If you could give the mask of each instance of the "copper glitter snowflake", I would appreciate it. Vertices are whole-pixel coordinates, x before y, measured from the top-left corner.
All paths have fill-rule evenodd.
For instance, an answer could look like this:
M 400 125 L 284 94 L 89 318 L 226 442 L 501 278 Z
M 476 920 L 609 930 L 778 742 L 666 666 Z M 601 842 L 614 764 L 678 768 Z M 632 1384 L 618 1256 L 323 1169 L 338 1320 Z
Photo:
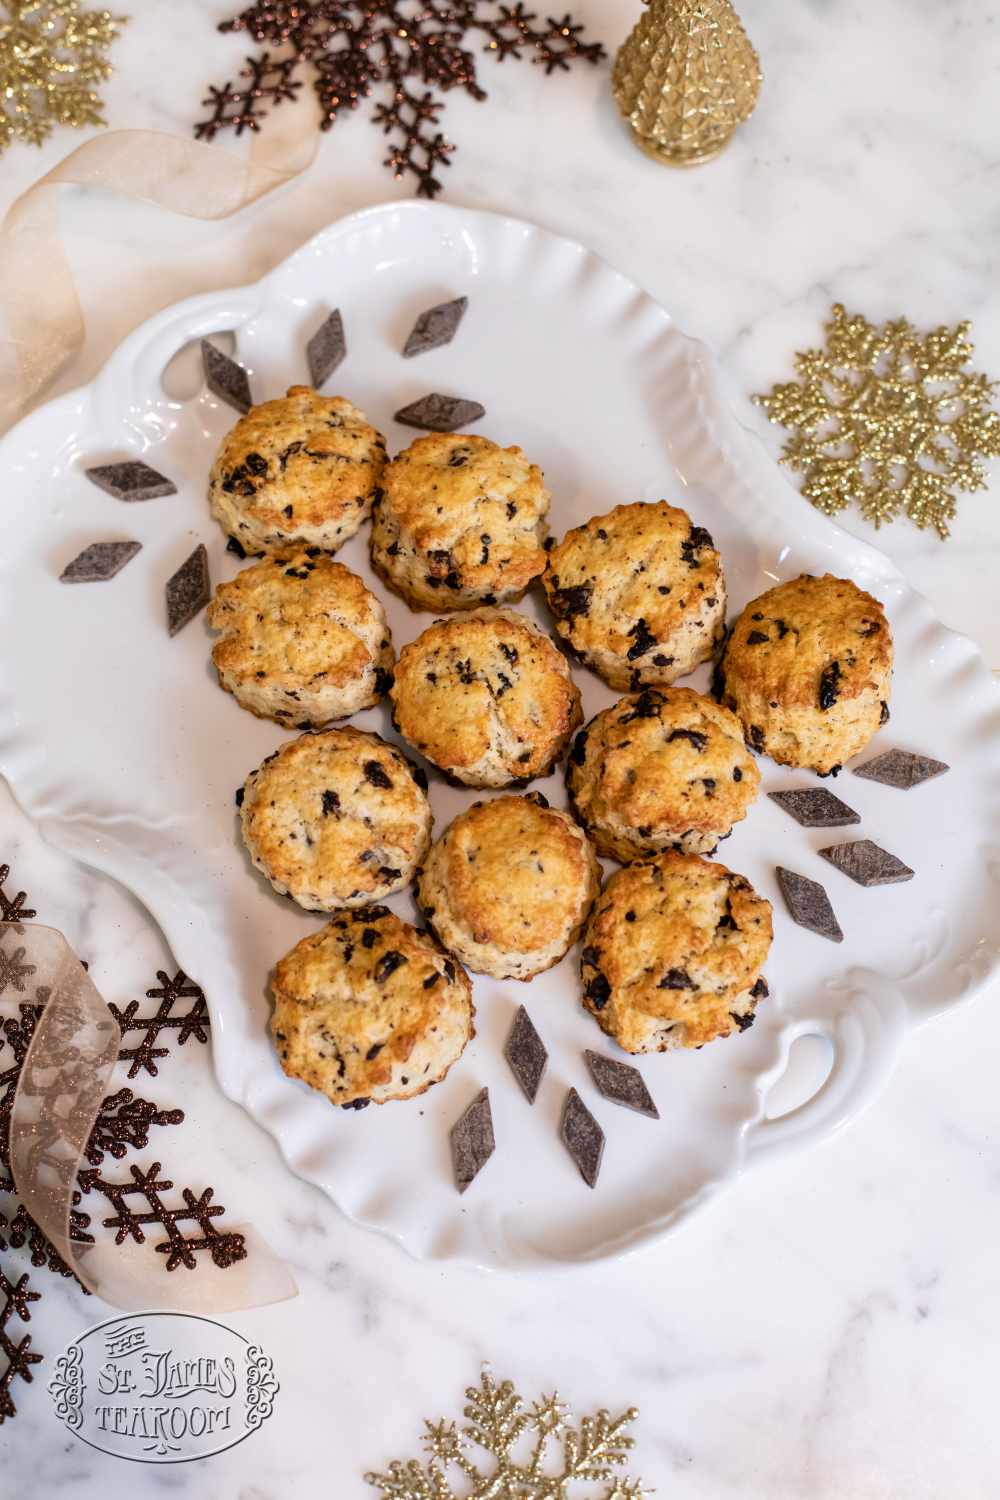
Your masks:
M 103 54 L 115 38 L 124 19 L 105 10 L 83 11 L 79 0 L 0 0 L 0 153 L 16 139 L 40 146 L 57 125 L 85 126 L 104 124 L 100 98 L 94 87 L 109 76 L 112 68 Z
M 0 1354 L 5 1358 L 5 1367 L 0 1375 L 0 1425 L 6 1418 L 16 1416 L 16 1408 L 10 1392 L 16 1376 L 29 1384 L 33 1380 L 31 1365 L 41 1362 L 42 1356 L 32 1351 L 30 1335 L 8 1333 L 8 1327 L 16 1316 L 23 1324 L 31 1321 L 28 1303 L 39 1300 L 40 1294 L 28 1289 L 30 1277 L 25 1273 L 13 1282 L 0 1268 Z
M 835 304 L 827 328 L 826 348 L 797 353 L 795 362 L 800 381 L 775 386 L 769 395 L 754 398 L 766 411 L 771 421 L 794 430 L 782 449 L 781 461 L 803 474 L 802 491 L 812 504 L 829 516 L 855 503 L 876 528 L 906 513 L 918 528 L 933 527 L 943 540 L 956 513 L 955 492 L 972 492 L 986 488 L 986 472 L 979 458 L 1000 456 L 1000 417 L 991 404 L 998 383 L 966 368 L 974 348 L 967 338 L 969 322 L 920 334 L 905 318 L 875 325 Z
M 508 1380 L 496 1383 L 489 1371 L 484 1371 L 479 1386 L 467 1388 L 466 1424 L 459 1430 L 452 1421 L 426 1422 L 423 1443 L 428 1460 L 394 1461 L 385 1473 L 370 1473 L 365 1478 L 388 1500 L 484 1500 L 516 1495 L 519 1500 L 568 1500 L 584 1493 L 596 1500 L 641 1500 L 651 1492 L 640 1483 L 615 1472 L 625 1465 L 635 1441 L 626 1431 L 639 1415 L 633 1407 L 613 1419 L 606 1410 L 571 1422 L 567 1406 L 554 1394 L 542 1397 L 530 1409 Z M 476 1449 L 491 1460 L 488 1471 L 476 1459 Z M 455 1489 L 448 1478 L 449 1471 L 458 1475 Z
M 161 1176 L 158 1161 L 147 1169 L 131 1165 L 125 1180 L 111 1180 L 103 1174 L 108 1156 L 118 1160 L 147 1146 L 151 1128 L 178 1125 L 184 1118 L 182 1109 L 166 1109 L 122 1086 L 103 1100 L 86 1147 L 69 1213 L 69 1237 L 78 1243 L 94 1243 L 92 1216 L 82 1207 L 85 1196 L 91 1208 L 103 1196 L 112 1211 L 100 1225 L 115 1232 L 115 1243 L 144 1242 L 149 1234 L 167 1272 L 182 1267 L 193 1270 L 206 1255 L 220 1268 L 230 1267 L 248 1256 L 244 1236 L 217 1223 L 226 1212 L 210 1188 L 175 1190 L 173 1180 Z M 10 1117 L 25 1058 L 51 991 L 33 983 L 34 968 L 24 961 L 24 923 L 37 915 L 23 891 L 8 896 L 4 890 L 11 868 L 0 862 L 0 1253 L 11 1252 L 36 1267 L 82 1283 L 17 1197 L 10 1169 Z M 138 1045 L 121 1049 L 118 1062 L 129 1065 L 130 1078 L 141 1069 L 153 1074 L 169 1047 L 154 1045 L 159 1039 L 182 1045 L 189 1037 L 207 1043 L 208 1015 L 203 991 L 183 974 L 158 971 L 158 984 L 145 992 L 157 1005 L 154 1016 L 137 1017 L 138 1001 L 117 1012 L 123 1030 L 142 1033 Z M 10 1390 L 16 1378 L 31 1382 L 30 1366 L 42 1357 L 30 1350 L 31 1338 L 11 1340 L 4 1327 L 15 1315 L 27 1322 L 26 1304 L 41 1294 L 27 1291 L 28 1275 L 15 1279 L 0 1266 L 0 1422 L 17 1414 Z M 190 1001 L 184 1013 L 172 1015 L 175 1005 Z
M 277 56 L 268 50 L 246 61 L 241 84 L 212 87 L 204 103 L 212 113 L 195 127 L 196 138 L 210 140 L 223 128 L 258 131 L 267 109 L 297 96 L 305 67 L 311 67 L 324 131 L 332 127 L 342 110 L 353 110 L 381 84 L 389 96 L 375 107 L 373 120 L 391 140 L 385 163 L 397 179 L 411 173 L 422 196 L 434 197 L 442 188 L 436 172 L 448 164 L 455 147 L 438 129 L 444 104 L 439 94 L 458 87 L 478 101 L 487 97 L 479 82 L 477 57 L 466 45 L 471 38 L 483 40 L 482 50 L 500 61 L 528 56 L 550 74 L 580 60 L 595 64 L 606 56 L 602 44 L 581 40 L 582 29 L 570 16 L 542 18 L 521 3 L 509 5 L 492 0 L 422 0 L 355 0 L 355 4 L 334 0 L 278 0 L 249 7 L 219 27 L 223 32 L 245 32 L 257 42 L 283 51 Z

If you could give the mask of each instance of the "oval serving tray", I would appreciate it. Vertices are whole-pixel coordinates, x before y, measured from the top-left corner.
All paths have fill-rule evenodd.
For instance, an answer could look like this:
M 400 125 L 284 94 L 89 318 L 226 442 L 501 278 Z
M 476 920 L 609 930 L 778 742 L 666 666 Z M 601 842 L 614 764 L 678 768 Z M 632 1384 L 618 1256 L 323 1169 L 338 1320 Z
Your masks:
M 508 217 L 411 202 L 374 208 L 331 226 L 255 285 L 187 300 L 151 319 L 124 342 L 95 381 L 28 416 L 0 445 L 6 492 L 0 559 L 0 618 L 5 646 L 0 695 L 0 769 L 51 842 L 123 882 L 157 918 L 179 963 L 202 983 L 210 1004 L 219 1083 L 273 1135 L 293 1170 L 322 1188 L 351 1219 L 391 1235 L 415 1254 L 499 1266 L 539 1266 L 619 1254 L 663 1234 L 748 1165 L 786 1147 L 817 1142 L 868 1103 L 889 1073 L 905 1030 L 980 988 L 997 965 L 1000 934 L 997 712 L 991 679 L 972 644 L 945 629 L 887 559 L 809 510 L 725 406 L 706 349 L 681 334 L 664 308 L 582 246 Z M 278 726 L 253 719 L 217 687 L 203 615 L 171 640 L 165 631 L 163 584 L 201 539 L 216 583 L 238 569 L 205 504 L 206 472 L 234 415 L 200 384 L 191 340 L 230 330 L 259 400 L 307 379 L 304 343 L 333 306 L 342 309 L 350 352 L 329 386 L 362 405 L 396 451 L 414 437 L 391 413 L 430 390 L 475 398 L 488 410 L 477 431 L 521 446 L 546 472 L 554 533 L 623 501 L 671 498 L 711 531 L 724 557 L 733 611 L 772 582 L 804 571 L 846 574 L 885 601 L 898 650 L 892 720 L 869 753 L 899 745 L 950 762 L 952 773 L 905 793 L 844 773 L 836 789 L 863 818 L 846 836 L 872 837 L 916 869 L 912 882 L 867 891 L 850 883 L 815 852 L 843 831 L 800 829 L 764 793 L 817 782 L 762 759 L 762 797 L 719 854 L 775 903 L 775 941 L 767 971 L 772 993 L 747 1033 L 699 1050 L 637 1060 L 662 1116 L 654 1123 L 598 1097 L 582 1060 L 585 1047 L 613 1050 L 578 1004 L 577 953 L 528 985 L 476 978 L 477 1037 L 442 1085 L 412 1102 L 346 1113 L 280 1072 L 268 1036 L 267 975 L 277 957 L 322 921 L 278 898 L 248 864 L 232 798 L 248 771 L 285 738 Z M 482 1086 L 490 1086 L 498 1150 L 464 1196 L 454 1190 L 447 1142 L 450 1125 Z M 798 1036 L 826 1036 L 834 1059 L 827 1081 L 799 1108 L 771 1120 L 764 1103 Z M 775 884 L 776 863 L 822 881 L 846 936 L 838 947 L 790 923 Z M 570 1084 L 583 1094 L 608 1136 L 596 1190 L 585 1187 L 557 1134 L 562 1101 Z M 141 456 L 177 483 L 178 495 L 125 506 L 87 482 L 84 466 Z M 534 1108 L 525 1102 L 501 1054 L 514 1012 L 523 1001 L 547 1045 L 550 1063 Z M 71 589 L 56 581 L 64 565 L 90 541 L 136 538 L 143 550 L 113 582 Z M 398 353 L 418 311 L 464 293 L 470 308 L 452 344 L 410 361 Z M 366 531 L 339 554 L 385 599 L 397 649 L 427 624 L 371 578 Z M 431 779 L 436 831 L 475 796 Z M 615 696 L 583 668 L 576 672 L 588 717 Z M 382 708 L 352 721 L 394 738 Z M 566 805 L 560 776 L 535 784 L 557 805 Z M 534 595 L 519 607 L 545 618 Z M 409 896 L 391 903 L 413 919 Z

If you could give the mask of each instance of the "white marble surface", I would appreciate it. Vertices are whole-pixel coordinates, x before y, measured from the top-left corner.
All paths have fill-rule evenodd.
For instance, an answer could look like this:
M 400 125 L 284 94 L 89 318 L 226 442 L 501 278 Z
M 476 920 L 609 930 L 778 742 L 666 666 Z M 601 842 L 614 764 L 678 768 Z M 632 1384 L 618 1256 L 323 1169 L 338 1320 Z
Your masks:
M 555 1383 L 579 1408 L 636 1403 L 642 1409 L 634 1468 L 661 1493 L 696 1500 L 993 1499 L 1000 1453 L 993 1410 L 1000 1309 L 994 1258 L 1000 1227 L 1000 1179 L 994 1159 L 997 992 L 911 1037 L 897 1076 L 865 1118 L 824 1148 L 751 1175 L 672 1241 L 622 1266 L 516 1280 L 413 1263 L 391 1246 L 346 1226 L 326 1200 L 287 1173 L 270 1141 L 216 1091 L 206 1050 L 190 1046 L 164 1062 L 154 1095 L 188 1110 L 186 1125 L 164 1135 L 163 1159 L 190 1161 L 237 1218 L 248 1215 L 294 1268 L 302 1290 L 295 1302 L 227 1319 L 273 1354 L 283 1389 L 273 1420 L 231 1454 L 170 1470 L 125 1465 L 82 1446 L 54 1422 L 39 1365 L 34 1386 L 14 1389 L 21 1415 L 0 1429 L 2 1491 L 84 1499 L 122 1492 L 267 1500 L 364 1495 L 363 1470 L 416 1451 L 423 1416 L 459 1414 L 462 1391 L 486 1358 L 532 1394 Z M 746 398 L 789 372 L 790 351 L 812 343 L 832 299 L 880 318 L 903 311 L 929 324 L 973 317 L 979 367 L 1000 374 L 1000 311 L 994 297 L 997 254 L 995 87 L 1000 41 L 996 19 L 974 1 L 805 0 L 782 8 L 747 0 L 742 12 L 761 53 L 767 82 L 755 117 L 716 165 L 676 175 L 640 156 L 619 127 L 602 69 L 546 81 L 537 68 L 482 62 L 490 104 L 451 100 L 446 119 L 461 147 L 446 179 L 450 200 L 519 213 L 587 241 L 661 297 L 683 326 L 719 351 L 740 416 L 777 452 L 780 440 Z M 134 323 L 185 294 L 251 279 L 340 213 L 404 192 L 379 167 L 383 142 L 360 117 L 338 124 L 307 176 L 234 221 L 202 225 L 94 193 L 66 193 L 62 213 L 87 312 L 88 344 L 61 388 L 89 377 Z M 122 892 L 53 856 L 4 795 L 0 805 L 0 851 L 45 918 L 68 932 L 110 1000 L 140 995 L 163 958 L 153 926 Z M 137 1 L 106 92 L 109 125 L 186 129 L 207 82 L 232 77 L 241 42 L 212 34 L 221 0 Z M 899 523 L 881 539 L 948 623 L 970 632 L 1000 667 L 1000 616 L 995 607 L 1000 469 L 989 492 L 965 498 L 948 546 Z M 49 1359 L 101 1311 L 39 1271 L 45 1296 L 30 1330 Z M 63 132 L 41 152 L 18 147 L 2 158 L 1 207 L 80 139 Z M 576 15 L 614 47 L 636 12 L 625 0 L 580 0 Z

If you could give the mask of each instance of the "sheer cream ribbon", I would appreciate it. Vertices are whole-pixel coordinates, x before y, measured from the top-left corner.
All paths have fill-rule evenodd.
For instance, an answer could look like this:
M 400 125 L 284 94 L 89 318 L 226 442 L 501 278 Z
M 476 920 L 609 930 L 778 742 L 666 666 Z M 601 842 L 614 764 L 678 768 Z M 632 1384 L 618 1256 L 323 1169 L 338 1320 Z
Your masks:
M 12 952 L 23 980 L 30 977 L 35 1002 L 42 1006 L 20 1073 L 9 1122 L 9 1158 L 16 1191 L 21 1202 L 83 1284 L 108 1303 L 132 1312 L 143 1308 L 174 1309 L 215 1314 L 277 1302 L 298 1294 L 290 1272 L 250 1226 L 239 1225 L 248 1255 L 228 1265 L 225 1253 L 214 1259 L 211 1242 L 198 1253 L 195 1271 L 180 1264 L 168 1274 L 165 1255 L 155 1249 L 165 1236 L 155 1225 L 147 1225 L 142 1243 L 128 1235 L 120 1245 L 100 1222 L 113 1211 L 107 1197 L 95 1191 L 83 1197 L 79 1207 L 91 1214 L 93 1244 L 73 1238 L 71 1223 L 79 1171 L 86 1166 L 85 1151 L 120 1048 L 121 1034 L 109 1008 L 63 936 L 54 929 L 34 924 L 16 925 Z M 183 1207 L 177 1189 L 163 1190 L 168 1207 Z M 149 1207 L 133 1195 L 125 1201 L 139 1214 Z M 192 1235 L 193 1220 L 179 1224 L 186 1237 Z
M 14 202 L 0 227 L 0 312 L 3 318 L 7 359 L 0 373 L 0 431 L 13 423 L 78 352 L 84 340 L 84 321 L 59 222 L 60 187 L 96 188 L 137 199 L 188 217 L 212 221 L 232 215 L 300 174 L 315 158 L 319 136 L 313 120 L 303 129 L 303 113 L 316 108 L 308 96 L 287 107 L 277 125 L 269 121 L 266 136 L 255 136 L 249 156 L 242 158 L 221 148 L 153 130 L 106 131 L 73 151 Z

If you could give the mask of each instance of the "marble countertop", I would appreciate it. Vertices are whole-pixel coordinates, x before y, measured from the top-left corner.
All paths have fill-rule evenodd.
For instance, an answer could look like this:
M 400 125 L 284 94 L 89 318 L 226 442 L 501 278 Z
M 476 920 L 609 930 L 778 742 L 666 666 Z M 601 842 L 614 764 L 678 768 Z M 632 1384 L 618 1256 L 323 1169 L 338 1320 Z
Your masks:
M 1000 1039 L 997 991 L 910 1036 L 896 1075 L 863 1119 L 823 1147 L 748 1176 L 671 1240 L 621 1265 L 534 1277 L 508 1277 L 414 1262 L 388 1243 L 348 1226 L 322 1196 L 290 1175 L 269 1139 L 217 1091 L 206 1047 L 167 1058 L 153 1094 L 188 1111 L 162 1152 L 175 1162 L 188 1145 L 234 1221 L 250 1218 L 296 1273 L 298 1299 L 226 1319 L 272 1354 L 283 1390 L 271 1422 L 247 1442 L 220 1457 L 169 1469 L 124 1464 L 83 1446 L 56 1424 L 39 1365 L 34 1386 L 17 1385 L 18 1418 L 0 1428 L 4 1491 L 81 1499 L 125 1492 L 249 1500 L 363 1496 L 363 1472 L 417 1451 L 423 1417 L 457 1415 L 484 1359 L 532 1396 L 555 1385 L 578 1409 L 640 1407 L 634 1472 L 677 1500 L 938 1500 L 993 1500 L 1000 1450 L 993 1409 L 1000 1312 L 995 1249 L 1000 1233 L 994 1061 Z M 742 15 L 762 57 L 766 84 L 755 116 L 716 164 L 676 174 L 640 155 L 617 120 L 604 68 L 549 79 L 529 66 L 482 64 L 489 103 L 449 99 L 446 131 L 461 144 L 446 178 L 446 201 L 510 211 L 585 241 L 660 297 L 684 328 L 716 349 L 738 414 L 776 454 L 782 441 L 748 397 L 790 374 L 790 352 L 813 344 L 834 299 L 875 319 L 904 312 L 925 325 L 972 318 L 977 368 L 1000 374 L 995 102 L 1000 24 L 982 5 L 808 0 L 780 7 L 744 0 Z M 230 221 L 198 223 L 89 190 L 63 193 L 62 220 L 87 315 L 87 345 L 57 390 L 90 377 L 128 330 L 154 311 L 192 293 L 254 279 L 332 218 L 408 191 L 380 167 L 384 141 L 359 115 L 338 123 L 305 176 Z M 54 856 L 0 788 L 0 853 L 45 920 L 65 930 L 109 1000 L 138 995 L 168 958 L 148 917 L 118 887 Z M 234 76 L 242 45 L 211 30 L 228 12 L 221 0 L 140 1 L 113 55 L 117 71 L 105 89 L 108 125 L 187 131 L 208 82 Z M 947 623 L 970 634 L 1000 668 L 1000 612 L 996 607 L 1000 465 L 989 491 L 964 498 L 948 545 L 901 522 L 878 538 Z M 45 1297 L 31 1320 L 35 1346 L 49 1357 L 106 1311 L 40 1271 Z M 3 156 L 0 211 L 81 139 L 62 131 L 40 151 L 16 147 Z M 622 0 L 577 0 L 576 15 L 613 50 L 639 8 Z M 843 524 L 868 538 L 871 530 L 848 514 Z

